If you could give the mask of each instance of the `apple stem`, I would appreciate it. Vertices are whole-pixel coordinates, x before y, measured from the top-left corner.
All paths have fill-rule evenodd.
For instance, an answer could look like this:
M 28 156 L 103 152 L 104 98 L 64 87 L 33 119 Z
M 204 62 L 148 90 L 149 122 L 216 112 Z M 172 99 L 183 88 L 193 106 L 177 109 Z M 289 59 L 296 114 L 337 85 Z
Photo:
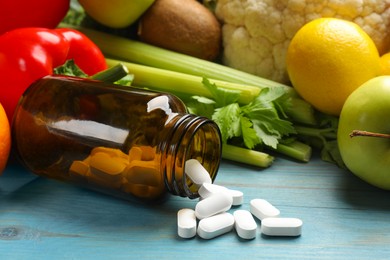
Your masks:
M 386 138 L 390 138 L 390 134 L 385 134 L 372 132 L 359 130 L 353 130 L 350 134 L 351 139 L 353 137 L 359 136 L 374 137 Z

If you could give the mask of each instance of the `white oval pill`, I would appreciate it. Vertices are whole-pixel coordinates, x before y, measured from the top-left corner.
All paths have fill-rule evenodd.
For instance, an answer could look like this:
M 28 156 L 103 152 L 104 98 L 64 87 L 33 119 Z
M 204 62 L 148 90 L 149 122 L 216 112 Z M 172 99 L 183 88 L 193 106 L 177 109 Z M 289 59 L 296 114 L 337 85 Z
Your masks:
M 206 239 L 210 239 L 221 235 L 231 231 L 233 229 L 234 223 L 234 218 L 232 214 L 225 212 L 220 214 L 219 214 L 200 220 L 198 226 L 197 233 L 201 238 Z
M 262 234 L 263 234 L 271 236 L 297 236 L 301 235 L 302 226 L 303 224 L 302 220 L 301 220 L 297 218 L 266 218 L 262 220 L 260 229 Z
M 268 217 L 277 217 L 280 215 L 280 211 L 270 203 L 267 201 L 263 199 L 254 199 L 250 201 L 250 212 L 256 217 L 261 220 Z
M 233 200 L 231 196 L 224 192 L 220 192 L 222 193 L 216 193 L 198 202 L 195 207 L 195 214 L 198 219 L 201 219 L 209 217 L 216 214 L 224 212 L 230 209 L 232 205 Z
M 203 183 L 201 187 L 199 188 L 198 193 L 202 200 L 216 193 L 229 191 L 228 190 L 226 187 L 210 183 Z
M 212 180 L 209 173 L 207 171 L 199 161 L 195 159 L 190 159 L 185 162 L 185 172 L 187 176 L 191 179 L 193 183 L 199 186 L 200 186 L 204 183 L 212 183 Z
M 244 239 L 252 239 L 256 237 L 257 224 L 252 215 L 249 211 L 245 210 L 235 210 L 233 214 L 235 221 L 235 228 L 238 235 L 240 237 Z
M 243 192 L 242 192 L 238 190 L 236 190 L 228 189 L 229 194 L 232 196 L 233 201 L 232 205 L 234 206 L 238 206 L 242 204 L 243 202 Z
M 177 216 L 178 235 L 183 238 L 191 238 L 195 236 L 196 234 L 196 227 L 197 223 L 196 222 L 195 211 L 191 209 L 187 208 L 185 208 L 178 211 Z

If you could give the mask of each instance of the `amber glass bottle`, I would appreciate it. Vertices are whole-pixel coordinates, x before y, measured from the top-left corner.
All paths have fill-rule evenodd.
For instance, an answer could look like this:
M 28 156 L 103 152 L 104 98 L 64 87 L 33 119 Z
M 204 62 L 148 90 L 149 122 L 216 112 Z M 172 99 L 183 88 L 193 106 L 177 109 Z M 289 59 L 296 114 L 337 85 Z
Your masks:
M 219 128 L 212 120 L 187 113 L 186 109 L 182 101 L 173 95 L 110 84 L 86 79 L 58 76 L 48 76 L 32 84 L 22 97 L 16 110 L 12 126 L 14 147 L 18 157 L 29 170 L 38 175 L 80 185 L 115 196 L 127 199 L 157 200 L 169 194 L 192 198 L 198 197 L 198 187 L 186 176 L 184 166 L 188 159 L 197 159 L 209 173 L 212 180 L 216 177 L 221 158 L 221 140 Z

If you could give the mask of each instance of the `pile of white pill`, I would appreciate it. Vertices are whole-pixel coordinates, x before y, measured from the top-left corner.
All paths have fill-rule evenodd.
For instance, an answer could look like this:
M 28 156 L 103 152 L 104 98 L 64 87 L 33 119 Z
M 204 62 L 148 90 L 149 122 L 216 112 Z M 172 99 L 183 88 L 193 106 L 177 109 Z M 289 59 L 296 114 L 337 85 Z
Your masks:
M 243 239 L 253 239 L 256 237 L 258 225 L 254 217 L 260 220 L 260 232 L 265 235 L 272 236 L 300 236 L 303 223 L 299 218 L 292 218 L 280 217 L 280 211 L 265 199 L 252 199 L 250 202 L 250 210 L 241 209 L 237 209 L 232 213 L 229 212 L 233 206 L 238 207 L 243 203 L 244 194 L 240 191 L 229 189 L 223 186 L 212 184 L 212 181 L 208 173 L 198 161 L 194 159 L 187 160 L 185 167 L 186 174 L 195 184 L 199 186 L 199 191 L 200 200 L 195 204 L 195 209 L 185 208 L 179 210 L 177 214 L 177 221 L 178 235 L 183 238 L 191 238 L 197 235 L 204 239 L 211 239 L 235 230 L 238 236 Z

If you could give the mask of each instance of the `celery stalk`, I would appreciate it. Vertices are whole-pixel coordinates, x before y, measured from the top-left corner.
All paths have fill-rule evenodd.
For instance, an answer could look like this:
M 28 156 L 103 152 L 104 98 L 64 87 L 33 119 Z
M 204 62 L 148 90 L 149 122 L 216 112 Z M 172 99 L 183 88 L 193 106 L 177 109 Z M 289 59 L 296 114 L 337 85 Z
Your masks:
M 312 137 L 320 139 L 325 143 L 326 143 L 326 139 L 335 140 L 337 139 L 337 128 L 328 127 L 326 128 L 316 128 L 304 126 L 299 125 L 301 126 L 295 126 L 295 128 L 298 134 L 300 134 L 304 136 Z
M 267 87 L 282 87 L 288 90 L 293 104 L 291 109 L 285 112 L 295 121 L 301 123 L 313 125 L 317 124 L 313 110 L 309 104 L 298 96 L 296 92 L 292 87 L 232 68 L 219 64 L 157 47 L 137 41 L 113 35 L 82 27 L 61 24 L 64 27 L 72 27 L 84 33 L 93 41 L 94 41 L 106 56 L 117 59 L 178 72 L 214 79 L 249 85 L 262 88 Z
M 208 97 L 212 97 L 210 92 L 204 86 L 202 82 L 202 77 L 152 67 L 117 60 L 111 59 L 106 59 L 109 66 L 114 66 L 121 62 L 128 70 L 130 74 L 136 75 L 133 80 L 132 84 L 138 87 L 142 87 L 160 91 L 168 91 L 180 96 L 191 96 L 196 95 Z M 217 80 L 210 80 L 210 82 L 215 84 L 219 87 L 233 90 L 237 90 L 241 92 L 238 102 L 243 104 L 247 104 L 257 97 L 260 92 L 260 88 L 234 83 Z
M 179 96 L 188 96 L 197 95 L 201 96 L 212 97 L 208 91 L 203 85 L 201 77 L 161 69 L 132 63 L 120 61 L 112 59 L 107 59 L 107 63 L 111 67 L 115 66 L 119 63 L 126 67 L 129 72 L 135 75 L 132 85 L 139 87 L 149 88 L 155 90 L 172 93 Z M 225 144 L 223 150 L 223 158 L 261 167 L 267 167 L 271 165 L 273 161 L 273 157 L 265 153 Z M 260 91 L 260 88 L 216 80 L 209 80 L 213 83 L 220 87 L 241 91 L 240 101 L 244 103 L 248 103 L 256 97 Z M 276 151 L 298 160 L 307 162 L 309 160 L 311 153 L 310 147 L 303 144 L 299 145 L 298 142 L 288 146 L 279 144 Z
M 311 159 L 312 150 L 311 146 L 308 145 L 299 141 L 295 141 L 289 144 L 283 144 L 279 143 L 276 150 L 278 153 L 283 154 L 291 158 L 293 158 L 303 162 L 307 162 Z
M 231 145 L 225 144 L 223 145 L 222 154 L 222 158 L 234 161 L 264 168 L 271 166 L 274 160 L 274 157 L 266 153 L 261 152 L 252 150 Z
M 241 92 L 238 102 L 242 104 L 247 104 L 257 97 L 262 89 L 268 87 L 284 87 L 289 94 L 292 109 L 286 111 L 293 121 L 309 124 L 316 124 L 312 107 L 299 97 L 294 88 L 218 64 L 160 48 L 139 42 L 81 27 L 73 27 L 84 33 L 95 42 L 107 57 L 112 57 L 106 59 L 109 66 L 113 67 L 120 63 L 126 66 L 130 73 L 135 75 L 132 85 L 162 91 L 170 92 L 180 97 L 198 95 L 212 98 L 211 94 L 202 84 L 203 76 L 219 87 L 233 90 L 237 90 Z M 265 153 L 231 145 L 225 144 L 222 151 L 223 158 L 261 167 L 269 167 L 275 158 Z M 310 147 L 295 143 L 290 146 L 279 144 L 276 151 L 280 153 L 302 161 L 307 161 L 311 154 Z
M 123 64 L 119 63 L 118 63 L 113 66 L 109 66 L 109 68 L 107 69 L 90 76 L 91 79 L 104 81 L 106 82 L 110 82 L 112 83 L 118 80 L 119 80 L 127 75 L 128 75 L 128 70 Z
M 135 75 L 132 85 L 139 87 L 149 88 L 155 90 L 172 93 L 180 97 L 185 96 L 199 95 L 200 96 L 213 97 L 203 85 L 201 77 L 166 70 L 137 64 L 110 59 L 107 59 L 107 62 L 110 67 L 118 66 L 118 64 L 125 66 L 130 73 Z M 267 154 L 255 151 L 249 152 L 248 149 L 236 147 L 231 145 L 226 145 L 230 150 L 224 153 L 224 157 L 229 156 L 229 159 L 263 167 L 267 167 L 273 162 Z M 298 160 L 306 162 L 310 159 L 311 153 L 311 147 L 297 141 L 288 145 L 279 144 L 276 150 L 277 152 Z M 248 103 L 254 99 L 258 94 L 260 90 L 259 88 L 221 81 L 215 80 L 209 80 L 213 83 L 220 87 L 241 91 L 240 100 L 243 103 Z M 256 156 L 256 158 L 251 157 Z
M 278 83 L 244 72 L 216 63 L 204 60 L 151 45 L 130 39 L 106 33 L 83 27 L 68 25 L 61 25 L 65 27 L 72 27 L 80 31 L 89 37 L 102 51 L 106 56 L 122 60 L 165 69 L 204 77 L 245 84 L 261 87 L 272 87 L 279 86 L 289 88 L 291 87 Z

